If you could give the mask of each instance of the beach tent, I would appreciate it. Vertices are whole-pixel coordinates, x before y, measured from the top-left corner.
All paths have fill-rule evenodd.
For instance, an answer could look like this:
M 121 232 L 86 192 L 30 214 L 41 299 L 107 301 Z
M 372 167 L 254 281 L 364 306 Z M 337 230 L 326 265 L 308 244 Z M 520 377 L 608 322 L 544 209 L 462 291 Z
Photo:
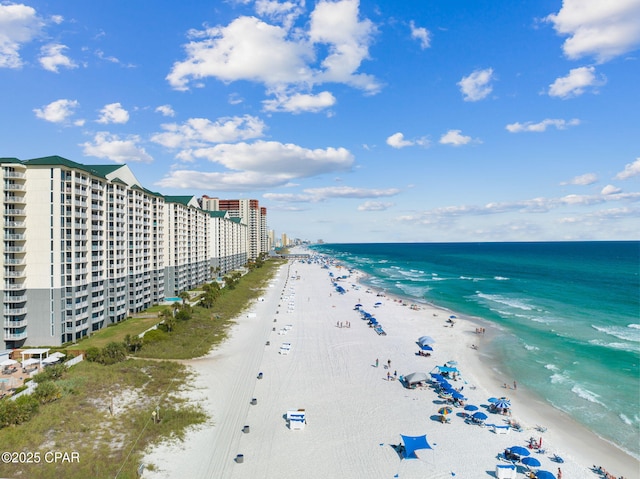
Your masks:
M 5 367 L 14 365 L 18 363 L 18 361 L 11 359 L 6 359 L 0 363 L 0 366 Z
M 418 459 L 414 451 L 421 449 L 431 449 L 431 447 L 426 439 L 426 435 L 418 436 L 409 436 L 401 435 L 404 445 L 404 452 L 403 457 L 406 459 Z
M 434 339 L 429 336 L 423 336 L 418 339 L 418 344 L 423 345 L 432 344 L 436 342 Z
M 427 374 L 422 372 L 416 372 L 408 374 L 404 378 L 404 379 L 407 385 L 410 385 L 422 382 L 427 382 L 428 378 Z

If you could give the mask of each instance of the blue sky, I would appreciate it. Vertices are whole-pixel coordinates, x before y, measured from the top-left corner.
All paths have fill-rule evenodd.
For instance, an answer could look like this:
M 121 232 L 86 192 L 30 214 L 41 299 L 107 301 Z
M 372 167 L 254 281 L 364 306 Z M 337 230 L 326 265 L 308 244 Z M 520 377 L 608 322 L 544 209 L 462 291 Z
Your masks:
M 158 0 L 67 1 L 0 2 L 0 156 L 28 159 L 56 154 L 86 164 L 127 163 L 144 187 L 169 195 L 188 194 L 257 199 L 268 208 L 269 228 L 292 237 L 333 242 L 486 241 L 638 239 L 640 228 L 640 0 L 590 0 L 362 1 L 246 0 L 177 2 Z

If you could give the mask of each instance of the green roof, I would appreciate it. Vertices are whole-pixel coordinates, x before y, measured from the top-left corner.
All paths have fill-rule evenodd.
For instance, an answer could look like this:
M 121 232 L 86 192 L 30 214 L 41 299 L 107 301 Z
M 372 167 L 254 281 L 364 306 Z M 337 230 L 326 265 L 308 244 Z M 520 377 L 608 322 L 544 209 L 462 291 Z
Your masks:
M 22 163 L 22 161 L 17 158 L 11 157 L 3 157 L 5 158 L 0 158 L 0 163 Z
M 86 165 L 55 155 L 53 156 L 43 157 L 24 161 L 24 165 L 64 166 L 70 168 L 78 169 L 86 172 L 98 177 L 106 178 L 106 175 L 122 167 L 124 165 Z
M 208 211 L 209 215 L 212 217 L 223 217 L 228 213 L 225 211 L 219 210 L 217 211 Z

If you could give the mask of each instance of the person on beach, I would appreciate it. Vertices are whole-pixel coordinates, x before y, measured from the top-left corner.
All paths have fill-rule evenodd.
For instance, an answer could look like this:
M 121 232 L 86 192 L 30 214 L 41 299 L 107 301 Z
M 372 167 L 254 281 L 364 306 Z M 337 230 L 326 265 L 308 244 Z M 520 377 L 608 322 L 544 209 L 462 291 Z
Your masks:
M 513 383 L 513 389 L 516 390 L 517 388 L 517 384 L 515 380 Z
M 391 376 L 389 370 L 387 373 L 387 380 L 390 381 Z
M 376 358 L 375 365 L 376 369 L 379 365 L 379 360 L 380 359 Z
M 562 473 L 561 468 L 558 468 L 557 475 L 557 479 L 562 479 Z
M 390 368 L 391 362 L 390 358 L 387 363 L 389 370 Z

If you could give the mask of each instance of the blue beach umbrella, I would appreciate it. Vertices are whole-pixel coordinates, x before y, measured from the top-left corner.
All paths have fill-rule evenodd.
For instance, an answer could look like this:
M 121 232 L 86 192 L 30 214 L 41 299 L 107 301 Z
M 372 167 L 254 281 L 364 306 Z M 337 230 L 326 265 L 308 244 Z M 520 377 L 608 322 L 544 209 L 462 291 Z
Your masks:
M 534 457 L 528 456 L 530 457 L 525 457 L 521 460 L 522 464 L 523 464 L 530 467 L 539 467 L 541 464 L 539 460 Z
M 465 406 L 464 409 L 468 411 L 476 411 L 478 410 L 478 406 L 472 405 L 470 404 Z
M 510 448 L 509 447 L 510 452 L 514 454 L 516 454 L 520 456 L 529 456 L 530 454 L 529 450 L 524 447 L 518 446 L 514 446 Z
M 466 399 L 463 394 L 462 394 L 459 392 L 454 390 L 452 393 L 452 397 L 455 399 Z
M 552 473 L 548 471 L 541 470 L 536 473 L 536 477 L 539 479 L 556 479 L 556 476 Z
M 507 409 L 511 407 L 511 404 L 509 400 L 505 398 L 500 398 L 499 400 L 493 403 L 493 404 L 496 408 L 503 409 Z
M 494 403 L 498 401 L 498 398 L 492 397 L 490 397 L 487 401 L 490 403 Z
M 487 415 L 482 412 L 477 412 L 472 415 L 472 417 L 475 419 L 481 420 L 485 420 L 489 417 Z

